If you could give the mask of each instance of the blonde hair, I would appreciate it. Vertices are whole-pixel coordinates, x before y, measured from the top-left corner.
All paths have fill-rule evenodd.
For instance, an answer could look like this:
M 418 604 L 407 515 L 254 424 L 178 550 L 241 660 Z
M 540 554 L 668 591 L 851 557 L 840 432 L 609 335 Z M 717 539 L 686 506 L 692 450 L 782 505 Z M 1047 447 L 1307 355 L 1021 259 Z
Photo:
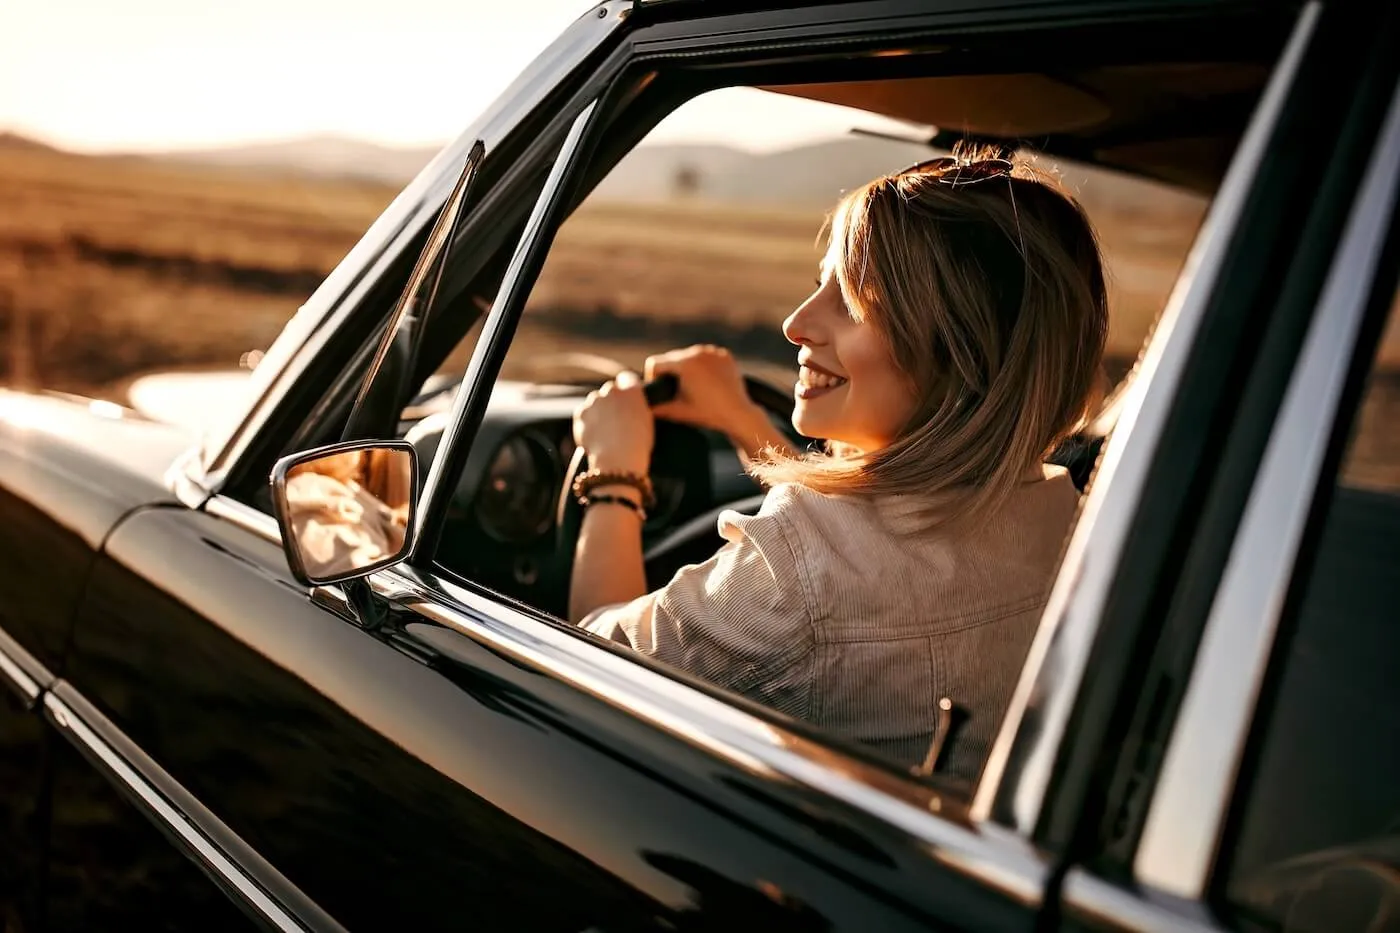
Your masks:
M 1017 158 L 1010 174 L 953 187 L 929 172 L 914 170 L 879 178 L 845 196 L 830 216 L 830 262 L 848 308 L 878 329 L 918 398 L 915 413 L 892 443 L 875 451 L 856 452 L 831 444 L 826 452 L 794 457 L 770 456 L 752 469 L 764 483 L 799 482 L 819 492 L 917 496 L 932 505 L 925 511 L 931 523 L 985 514 L 1003 505 L 1026 474 L 1081 422 L 1099 374 L 1107 328 L 1106 290 L 1097 239 L 1083 210 L 1052 177 Z M 954 155 L 973 161 L 998 156 L 993 150 L 959 149 Z

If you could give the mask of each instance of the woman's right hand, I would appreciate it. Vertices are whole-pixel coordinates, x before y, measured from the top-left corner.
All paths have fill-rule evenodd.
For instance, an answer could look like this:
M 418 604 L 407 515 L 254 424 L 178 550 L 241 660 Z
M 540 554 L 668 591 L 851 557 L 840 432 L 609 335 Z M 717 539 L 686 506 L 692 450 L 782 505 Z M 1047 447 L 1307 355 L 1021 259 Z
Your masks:
M 650 381 L 664 375 L 674 375 L 678 380 L 678 390 L 674 399 L 653 409 L 657 417 L 727 434 L 751 422 L 757 407 L 748 397 L 740 367 L 727 349 L 712 345 L 696 345 L 649 357 L 645 362 L 645 378 Z
M 645 361 L 645 377 L 649 381 L 668 374 L 678 377 L 678 389 L 675 398 L 652 409 L 657 417 L 723 433 L 745 456 L 753 457 L 766 447 L 774 445 L 786 446 L 781 435 L 774 430 L 766 412 L 749 398 L 741 368 L 727 349 L 712 345 L 696 345 L 650 357 Z

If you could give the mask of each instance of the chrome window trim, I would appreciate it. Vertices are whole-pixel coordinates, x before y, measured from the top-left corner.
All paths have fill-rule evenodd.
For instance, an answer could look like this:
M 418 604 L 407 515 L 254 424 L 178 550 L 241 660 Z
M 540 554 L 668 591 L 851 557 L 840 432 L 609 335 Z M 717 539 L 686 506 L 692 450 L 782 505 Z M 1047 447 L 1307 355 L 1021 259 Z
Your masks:
M 228 521 L 254 534 L 280 546 L 282 541 L 279 527 L 274 517 L 236 500 L 224 495 L 215 495 L 210 497 L 204 506 L 204 511 L 211 515 Z
M 328 916 L 318 910 L 313 923 L 304 923 L 274 897 L 236 862 L 211 836 L 215 834 L 235 839 L 240 838 L 210 814 L 199 820 L 177 806 L 158 790 L 157 786 L 180 787 L 170 775 L 151 762 L 137 766 L 102 737 L 102 731 L 117 732 L 116 727 L 107 721 L 89 723 L 88 718 L 98 719 L 101 715 L 94 710 L 83 716 L 52 691 L 44 695 L 44 707 L 50 721 L 74 746 L 87 753 L 111 779 L 127 789 L 139 801 L 148 817 L 166 827 L 183 841 L 209 869 L 225 881 L 247 904 L 276 929 L 286 931 L 339 930 L 344 929 Z M 293 889 L 291 883 L 268 864 L 262 870 L 273 875 L 282 886 Z
M 1207 620 L 1134 862 L 1134 877 L 1155 889 L 1183 898 L 1202 898 L 1210 879 L 1237 772 L 1323 465 L 1324 448 L 1317 440 L 1331 433 L 1384 242 L 1400 189 L 1400 90 L 1397 86 L 1357 195 L 1267 446 Z
M 1228 240 L 1237 228 L 1247 195 L 1293 83 L 1322 7 L 1317 0 L 1310 0 L 1302 10 L 1193 245 L 1124 400 L 1120 420 L 1106 448 L 1091 491 L 1082 508 L 1021 675 L 976 792 L 972 813 L 976 820 L 991 820 L 994 814 L 1009 814 L 1009 827 L 1029 836 L 1039 819 L 1073 706 L 1084 681 L 1089 655 L 1099 629 L 1099 621 L 1117 570 L 1116 557 L 1133 531 L 1130 520 L 1145 491 L 1147 475 L 1156 457 L 1169 410 L 1183 377 L 1186 361 L 1197 337 L 1205 307 L 1215 289 Z
M 472 146 L 480 138 L 489 153 L 543 103 L 548 94 L 618 29 L 622 28 L 631 10 L 631 0 L 607 0 L 593 5 L 543 51 L 457 139 L 447 145 L 399 194 L 291 319 L 257 366 L 270 374 L 265 385 L 255 384 L 247 408 L 224 429 L 211 433 L 181 458 L 182 468 L 166 477 L 183 502 L 191 506 L 219 490 L 233 465 L 239 462 L 290 389 L 356 307 L 377 278 L 433 220 L 445 202 Z
M 1067 916 L 1077 918 L 1089 928 L 1105 928 L 1139 931 L 1143 933 L 1218 933 L 1226 928 L 1219 925 L 1200 902 L 1179 902 L 1148 892 L 1133 892 L 1096 876 L 1078 865 L 1067 871 L 1062 887 L 1063 910 Z
M 53 678 L 44 671 L 43 666 L 10 635 L 0 627 L 0 674 L 20 696 L 24 701 L 26 708 L 33 708 L 47 684 Z M 41 684 L 30 672 L 37 674 L 46 682 Z
M 886 823 L 922 842 L 932 859 L 988 885 L 1028 907 L 1041 903 L 1051 868 L 1024 838 L 993 824 L 962 826 L 938 815 L 944 803 L 936 791 L 902 775 L 864 762 L 756 717 L 732 705 L 561 629 L 559 625 L 506 605 L 488 595 L 438 576 L 393 566 L 367 578 L 378 595 L 558 681 L 563 682 L 733 766 L 765 777 L 785 779 L 809 787 Z M 205 506 L 210 513 L 233 522 L 269 542 L 281 544 L 275 519 L 223 496 L 213 496 Z

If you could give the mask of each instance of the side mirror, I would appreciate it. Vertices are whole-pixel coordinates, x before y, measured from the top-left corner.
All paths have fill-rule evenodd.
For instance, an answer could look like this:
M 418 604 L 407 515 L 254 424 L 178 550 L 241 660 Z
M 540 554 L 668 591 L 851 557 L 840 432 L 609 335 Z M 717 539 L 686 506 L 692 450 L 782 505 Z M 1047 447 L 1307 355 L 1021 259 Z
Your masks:
M 276 463 L 270 478 L 274 507 L 290 569 L 299 582 L 309 585 L 333 583 L 364 576 L 401 561 L 406 555 L 414 520 L 417 460 L 415 448 L 405 441 L 355 441 L 326 446 L 284 457 Z

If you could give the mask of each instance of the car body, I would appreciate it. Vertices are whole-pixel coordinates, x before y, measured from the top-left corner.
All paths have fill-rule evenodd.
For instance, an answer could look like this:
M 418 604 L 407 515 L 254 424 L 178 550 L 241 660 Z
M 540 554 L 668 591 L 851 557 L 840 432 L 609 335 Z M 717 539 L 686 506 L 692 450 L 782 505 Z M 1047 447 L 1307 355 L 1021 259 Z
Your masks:
M 1346 4 L 860 2 L 804 5 L 608 1 L 589 10 L 407 188 L 299 312 L 232 402 L 197 434 L 104 402 L 40 394 L 0 394 L 0 794 L 7 930 L 167 928 L 612 930 L 1223 929 L 1254 921 L 1224 907 L 1218 870 L 1245 784 L 1240 778 L 1295 562 L 1314 534 L 1319 483 L 1329 478 L 1376 303 L 1393 295 L 1400 124 L 1393 45 L 1397 17 Z M 1182 36 L 1267 61 L 1238 131 L 1226 111 L 1175 112 L 1166 137 L 1225 138 L 1226 152 L 1175 160 L 1122 137 L 1118 165 L 1219 189 L 1180 283 L 1125 396 L 992 758 L 974 792 L 900 771 L 785 719 L 568 631 L 511 587 L 559 577 L 548 557 L 469 538 L 477 577 L 441 567 L 451 510 L 476 494 L 499 446 L 522 429 L 559 431 L 582 390 L 495 384 L 495 371 L 552 228 L 588 181 L 583 165 L 614 162 L 646 120 L 612 96 L 635 69 L 745 68 L 745 81 L 773 83 L 791 67 L 857 68 L 883 58 L 994 55 L 992 69 L 1112 47 L 1182 49 Z M 478 348 L 458 385 L 419 398 L 429 413 L 383 429 L 433 438 L 408 560 L 369 576 L 359 599 L 345 586 L 304 587 L 292 577 L 266 497 L 269 468 L 282 455 L 332 440 L 367 366 L 426 236 L 471 158 L 474 189 L 449 261 L 499 282 Z M 676 521 L 752 496 L 719 447 L 681 450 L 694 469 L 679 493 L 709 485 Z M 1394 503 L 1364 498 L 1348 505 L 1393 555 Z M 1047 148 L 1115 165 L 1109 138 L 1048 133 Z M 1315 876 L 1292 862 L 1256 904 Z M 552 433 L 534 450 L 566 460 L 566 438 Z M 1320 134 L 1336 140 L 1323 159 L 1299 149 Z M 616 112 L 641 126 L 599 135 Z M 1385 864 L 1385 842 L 1364 857 Z

